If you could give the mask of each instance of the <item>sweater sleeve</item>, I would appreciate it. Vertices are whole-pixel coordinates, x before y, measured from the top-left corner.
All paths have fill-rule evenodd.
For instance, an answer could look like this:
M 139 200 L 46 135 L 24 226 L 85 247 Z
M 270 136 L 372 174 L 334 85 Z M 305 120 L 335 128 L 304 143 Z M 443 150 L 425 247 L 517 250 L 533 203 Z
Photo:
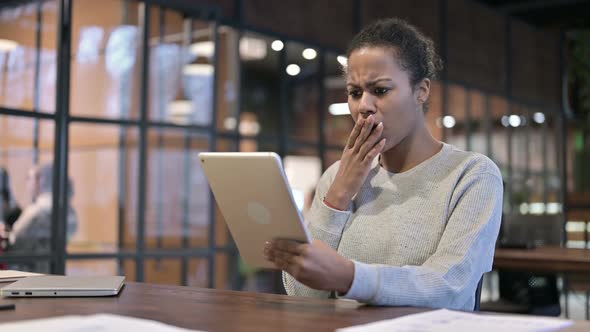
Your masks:
M 321 240 L 327 244 L 335 250 L 337 250 L 344 229 L 351 215 L 351 211 L 342 211 L 331 208 L 323 202 L 324 198 L 328 191 L 332 182 L 332 175 L 337 169 L 337 164 L 334 164 L 323 174 L 318 183 L 312 205 L 306 221 L 306 225 L 313 240 Z M 286 292 L 290 295 L 326 298 L 330 297 L 330 292 L 315 290 L 308 287 L 300 283 L 287 273 L 283 271 L 283 282 Z
M 502 209 L 503 186 L 499 172 L 483 172 L 465 176 L 457 185 L 450 200 L 448 221 L 435 253 L 419 266 L 393 266 L 378 264 L 370 264 L 354 261 L 355 272 L 352 285 L 348 293 L 340 296 L 375 305 L 438 307 L 453 309 L 474 308 L 475 292 L 478 283 L 483 274 L 491 270 L 495 245 L 500 225 Z

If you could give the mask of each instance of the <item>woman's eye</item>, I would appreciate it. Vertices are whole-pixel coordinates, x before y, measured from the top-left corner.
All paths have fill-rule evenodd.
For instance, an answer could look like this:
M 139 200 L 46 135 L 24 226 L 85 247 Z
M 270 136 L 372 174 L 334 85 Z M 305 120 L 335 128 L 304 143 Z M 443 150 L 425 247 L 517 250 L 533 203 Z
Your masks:
M 354 98 L 358 98 L 362 95 L 361 91 L 357 90 L 352 90 L 348 92 L 348 95 Z
M 388 88 L 378 87 L 374 89 L 374 94 L 378 95 L 382 95 L 388 92 L 389 90 Z

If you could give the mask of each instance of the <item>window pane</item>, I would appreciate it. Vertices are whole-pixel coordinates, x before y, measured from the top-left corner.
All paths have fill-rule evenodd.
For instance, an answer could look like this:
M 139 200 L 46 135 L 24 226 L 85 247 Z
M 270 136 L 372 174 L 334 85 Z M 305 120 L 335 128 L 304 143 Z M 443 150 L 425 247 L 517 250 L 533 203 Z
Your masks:
M 171 122 L 179 124 L 194 124 L 206 126 L 211 124 L 213 112 L 213 100 L 215 35 L 214 24 L 206 21 L 194 20 L 185 19 L 179 12 L 169 10 L 156 6 L 151 6 L 150 53 L 149 92 L 149 111 L 150 119 L 154 121 Z
M 203 247 L 208 246 L 209 222 L 209 187 L 201 168 L 198 153 L 209 149 L 207 136 L 183 130 L 157 129 L 151 129 L 149 133 L 148 153 L 146 223 L 146 244 L 148 248 L 167 249 L 181 248 L 190 246 Z
M 173 259 L 165 258 L 166 259 L 155 258 L 153 259 L 145 259 L 145 282 L 150 283 L 174 285 L 180 285 L 182 280 L 181 276 L 182 268 L 181 259 L 177 258 Z
M 318 71 L 319 59 L 317 50 L 305 45 L 293 42 L 289 42 L 286 47 L 287 57 L 285 82 L 288 102 L 288 120 L 289 126 L 288 130 L 290 137 L 316 144 L 319 140 L 319 115 L 321 113 L 318 102 L 319 98 Z
M 214 287 L 217 289 L 231 289 L 231 283 L 230 285 L 232 275 L 229 273 L 238 272 L 230 266 L 233 262 L 228 254 L 223 253 L 219 253 L 215 255 L 215 282 Z
M 560 144 L 561 134 L 559 115 L 555 112 L 546 112 L 545 116 L 548 130 L 547 133 L 547 181 L 548 203 L 553 205 L 547 207 L 547 213 L 561 213 L 561 192 L 562 188 L 561 179 L 561 159 L 562 152 Z M 577 154 L 575 158 L 570 160 L 570 164 L 578 163 L 572 168 L 576 169 L 583 174 L 587 174 L 586 168 L 580 166 L 584 165 L 581 160 L 582 154 Z M 584 181 L 572 176 L 573 180 L 579 180 L 572 186 L 567 188 L 571 191 L 588 192 L 582 188 L 578 186 Z
M 216 112 L 217 122 L 216 126 L 219 131 L 224 131 L 235 132 L 237 128 L 239 98 L 240 94 L 240 75 L 239 71 L 240 61 L 239 53 L 249 60 L 255 60 L 266 54 L 267 50 L 266 45 L 257 40 L 251 40 L 247 38 L 243 38 L 239 41 L 240 32 L 227 26 L 221 26 L 218 30 L 218 49 L 219 53 L 217 71 L 217 107 Z
M 316 187 L 322 172 L 322 166 L 318 148 L 308 147 L 291 147 L 287 156 L 283 158 L 285 172 L 289 182 L 295 202 L 300 211 L 306 214 L 311 206 Z
M 434 81 L 431 85 L 430 95 L 428 104 L 426 105 L 427 109 L 425 116 L 427 125 L 429 129 L 433 136 L 437 139 L 442 140 L 443 133 L 442 112 L 443 108 L 442 99 L 442 85 L 439 81 Z
M 240 91 L 241 105 L 240 132 L 246 131 L 245 135 L 259 134 L 265 136 L 275 137 L 279 135 L 281 81 L 283 74 L 280 68 L 280 58 L 283 42 L 266 37 L 262 35 L 249 32 L 244 32 L 240 41 L 240 48 L 243 42 L 248 45 L 258 45 L 264 43 L 265 47 L 260 47 L 260 51 L 249 55 L 250 52 L 244 53 L 240 50 L 241 82 Z M 243 128 L 242 123 L 247 123 Z
M 45 112 L 54 112 L 55 103 L 56 51 L 57 1 L 44 1 L 39 4 L 32 2 L 16 6 L 10 6 L 0 9 L 0 40 L 4 41 L 3 46 L 0 50 L 0 106 L 26 110 L 37 110 Z M 41 18 L 41 23 L 39 39 L 41 48 L 37 48 L 37 18 L 39 14 Z
M 132 259 L 128 259 L 126 260 L 122 260 L 122 275 L 124 275 L 127 281 L 137 281 L 136 274 L 137 276 L 136 265 L 136 261 Z
M 199 258 L 197 259 L 190 259 L 188 262 L 188 269 L 186 272 L 186 276 L 187 286 L 204 288 L 208 288 L 208 260 L 204 258 Z
M 462 86 L 449 84 L 448 89 L 448 102 L 447 117 L 443 119 L 443 126 L 445 129 L 447 143 L 451 144 L 462 150 L 467 150 L 466 121 L 467 120 L 466 113 L 466 90 Z
M 81 116 L 115 118 L 137 118 L 139 114 L 139 91 L 141 75 L 140 70 L 141 61 L 139 52 L 140 48 L 139 6 L 137 1 L 109 0 L 99 2 L 87 0 L 77 0 L 72 3 L 73 19 L 72 34 L 70 100 L 71 114 L 75 116 Z
M 110 276 L 119 275 L 123 273 L 123 272 L 118 271 L 118 263 L 116 259 L 69 259 L 66 263 L 66 271 L 65 275 L 72 276 Z
M 491 143 L 492 151 L 492 158 L 500 169 L 503 175 L 506 176 L 506 171 L 508 163 L 507 131 L 508 123 L 508 102 L 504 97 L 496 96 L 490 96 L 491 125 L 492 145 Z
M 323 109 L 321 110 L 324 114 L 325 122 L 325 140 L 328 145 L 344 146 L 351 131 L 354 126 L 354 122 L 351 117 L 347 102 L 346 81 L 343 75 L 343 69 L 342 64 L 346 63 L 344 57 L 331 53 L 327 53 L 325 57 L 325 62 L 326 74 L 323 82 L 323 86 L 325 95 L 325 103 Z
M 518 211 L 520 205 L 529 200 L 527 159 L 528 160 L 527 150 L 528 138 L 528 133 L 526 120 L 526 108 L 520 105 L 514 104 L 511 108 L 511 112 L 509 116 L 509 129 L 511 133 L 512 176 L 505 179 L 508 184 L 510 203 L 509 207 L 514 211 Z
M 78 220 L 77 227 L 68 248 L 68 253 L 93 252 L 117 252 L 121 250 L 134 250 L 136 246 L 136 228 L 138 156 L 138 129 L 108 125 L 75 123 L 70 125 L 69 172 L 74 190 L 72 196 L 73 207 Z
M 468 104 L 471 120 L 469 125 L 471 134 L 471 140 L 470 144 L 471 150 L 485 155 L 489 152 L 487 150 L 488 142 L 487 133 L 486 131 L 489 124 L 489 116 L 487 115 L 486 102 L 486 98 L 484 94 L 477 90 L 470 90 L 468 93 Z

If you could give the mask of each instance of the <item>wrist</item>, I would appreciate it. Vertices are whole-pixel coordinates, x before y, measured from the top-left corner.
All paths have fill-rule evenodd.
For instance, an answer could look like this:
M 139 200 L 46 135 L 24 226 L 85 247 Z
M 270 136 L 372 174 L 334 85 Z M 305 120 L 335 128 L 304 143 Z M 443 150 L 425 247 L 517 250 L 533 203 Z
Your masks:
M 341 284 L 336 290 L 339 294 L 343 295 L 347 294 L 351 287 L 354 279 L 354 264 L 352 260 L 346 259 L 345 258 L 343 265 L 342 281 Z
M 342 192 L 338 193 L 333 191 L 334 190 L 330 190 L 324 198 L 324 203 L 330 207 L 339 210 L 343 211 L 347 211 L 348 210 L 351 199 L 346 194 Z

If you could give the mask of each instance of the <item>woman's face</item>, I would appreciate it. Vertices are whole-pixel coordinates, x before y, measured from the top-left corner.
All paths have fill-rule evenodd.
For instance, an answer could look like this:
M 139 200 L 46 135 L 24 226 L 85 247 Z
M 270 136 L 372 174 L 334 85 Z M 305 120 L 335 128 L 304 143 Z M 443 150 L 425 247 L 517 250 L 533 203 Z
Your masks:
M 366 47 L 353 51 L 348 58 L 347 79 L 348 105 L 355 123 L 361 116 L 366 118 L 373 113 L 375 120 L 375 125 L 382 121 L 384 126 L 382 135 L 387 141 L 383 152 L 397 145 L 405 138 L 412 133 L 419 121 L 423 121 L 422 105 L 428 96 L 429 80 L 422 81 L 413 91 L 408 73 L 402 69 L 395 57 L 393 50 L 382 47 Z

